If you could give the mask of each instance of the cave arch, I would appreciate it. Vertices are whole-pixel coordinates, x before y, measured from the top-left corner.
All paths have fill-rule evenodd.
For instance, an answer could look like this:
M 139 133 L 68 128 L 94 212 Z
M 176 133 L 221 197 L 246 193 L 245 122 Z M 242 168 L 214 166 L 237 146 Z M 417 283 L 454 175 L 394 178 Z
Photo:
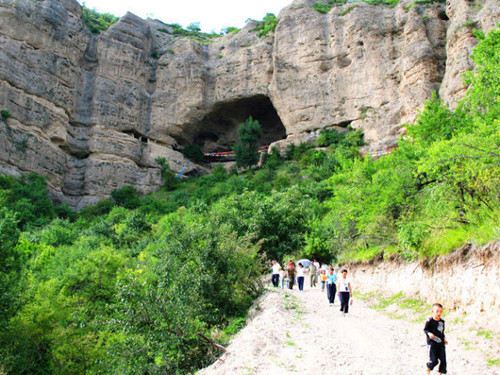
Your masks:
M 265 95 L 258 95 L 227 102 L 217 103 L 209 113 L 200 121 L 191 128 L 186 135 L 183 146 L 189 143 L 193 143 L 199 146 L 203 152 L 219 152 L 232 150 L 232 148 L 238 139 L 237 130 L 239 125 L 242 123 L 250 116 L 259 121 L 262 128 L 262 135 L 259 141 L 259 146 L 268 145 L 272 142 L 286 138 L 286 130 L 269 97 Z

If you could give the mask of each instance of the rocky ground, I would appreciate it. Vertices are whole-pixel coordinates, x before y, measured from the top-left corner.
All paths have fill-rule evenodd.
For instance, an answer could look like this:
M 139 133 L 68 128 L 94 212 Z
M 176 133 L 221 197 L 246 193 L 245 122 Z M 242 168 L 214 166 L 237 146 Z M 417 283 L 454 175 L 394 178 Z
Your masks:
M 211 366 L 198 373 L 202 375 L 223 374 L 283 374 L 300 373 L 319 374 L 340 373 L 347 375 L 425 374 L 426 348 L 422 322 L 414 322 L 399 315 L 399 319 L 394 319 L 394 314 L 387 314 L 371 309 L 365 301 L 355 298 L 349 314 L 345 317 L 340 314 L 338 300 L 331 308 L 328 304 L 325 293 L 318 288 L 305 287 L 304 292 L 275 289 L 270 289 L 257 303 L 248 324 L 234 339 L 223 356 Z M 449 374 L 469 375 L 498 375 L 499 367 L 488 367 L 486 358 L 480 348 L 472 348 L 464 344 L 464 339 L 458 337 L 459 327 L 453 327 L 448 335 L 449 344 L 447 350 Z

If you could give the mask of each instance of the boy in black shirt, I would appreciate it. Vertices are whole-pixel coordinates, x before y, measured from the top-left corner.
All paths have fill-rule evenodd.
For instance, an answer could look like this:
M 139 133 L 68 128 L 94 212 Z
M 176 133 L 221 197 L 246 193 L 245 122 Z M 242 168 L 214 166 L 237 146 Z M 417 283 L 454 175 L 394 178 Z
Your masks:
M 424 331 L 427 337 L 427 343 L 429 350 L 429 361 L 427 364 L 427 373 L 430 373 L 435 366 L 439 363 L 439 374 L 446 374 L 446 365 L 445 344 L 447 344 L 444 333 L 445 327 L 445 322 L 441 317 L 443 310 L 442 304 L 436 303 L 433 306 L 433 314 L 427 321 L 425 325 Z

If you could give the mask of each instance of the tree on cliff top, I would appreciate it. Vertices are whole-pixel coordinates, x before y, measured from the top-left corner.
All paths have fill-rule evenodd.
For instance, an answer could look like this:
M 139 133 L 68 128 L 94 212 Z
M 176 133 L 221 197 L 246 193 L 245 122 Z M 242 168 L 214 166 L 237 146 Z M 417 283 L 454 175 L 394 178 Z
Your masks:
M 246 121 L 239 126 L 238 133 L 239 142 L 235 145 L 234 150 L 236 157 L 236 165 L 239 167 L 249 167 L 257 163 L 258 159 L 258 141 L 262 133 L 261 126 L 259 122 L 250 116 Z

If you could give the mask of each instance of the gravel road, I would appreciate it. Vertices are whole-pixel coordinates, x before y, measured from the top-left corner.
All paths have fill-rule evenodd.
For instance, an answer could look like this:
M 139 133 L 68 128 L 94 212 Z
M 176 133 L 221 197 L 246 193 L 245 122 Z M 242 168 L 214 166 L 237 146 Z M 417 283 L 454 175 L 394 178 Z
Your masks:
M 371 309 L 361 300 L 354 300 L 350 313 L 345 317 L 340 314 L 338 299 L 333 306 L 329 306 L 325 293 L 318 288 L 306 288 L 303 292 L 277 289 L 270 289 L 256 304 L 254 315 L 230 344 L 226 353 L 214 364 L 198 373 L 199 375 L 246 374 L 274 375 L 303 373 L 308 374 L 376 375 L 403 374 L 407 375 L 424 374 L 427 352 L 423 330 L 423 323 L 415 323 L 401 319 L 392 319 L 388 316 Z M 449 335 L 447 348 L 448 374 L 463 375 L 498 375 L 498 367 L 494 368 L 486 366 L 486 361 L 477 350 L 465 350 L 464 346 Z

